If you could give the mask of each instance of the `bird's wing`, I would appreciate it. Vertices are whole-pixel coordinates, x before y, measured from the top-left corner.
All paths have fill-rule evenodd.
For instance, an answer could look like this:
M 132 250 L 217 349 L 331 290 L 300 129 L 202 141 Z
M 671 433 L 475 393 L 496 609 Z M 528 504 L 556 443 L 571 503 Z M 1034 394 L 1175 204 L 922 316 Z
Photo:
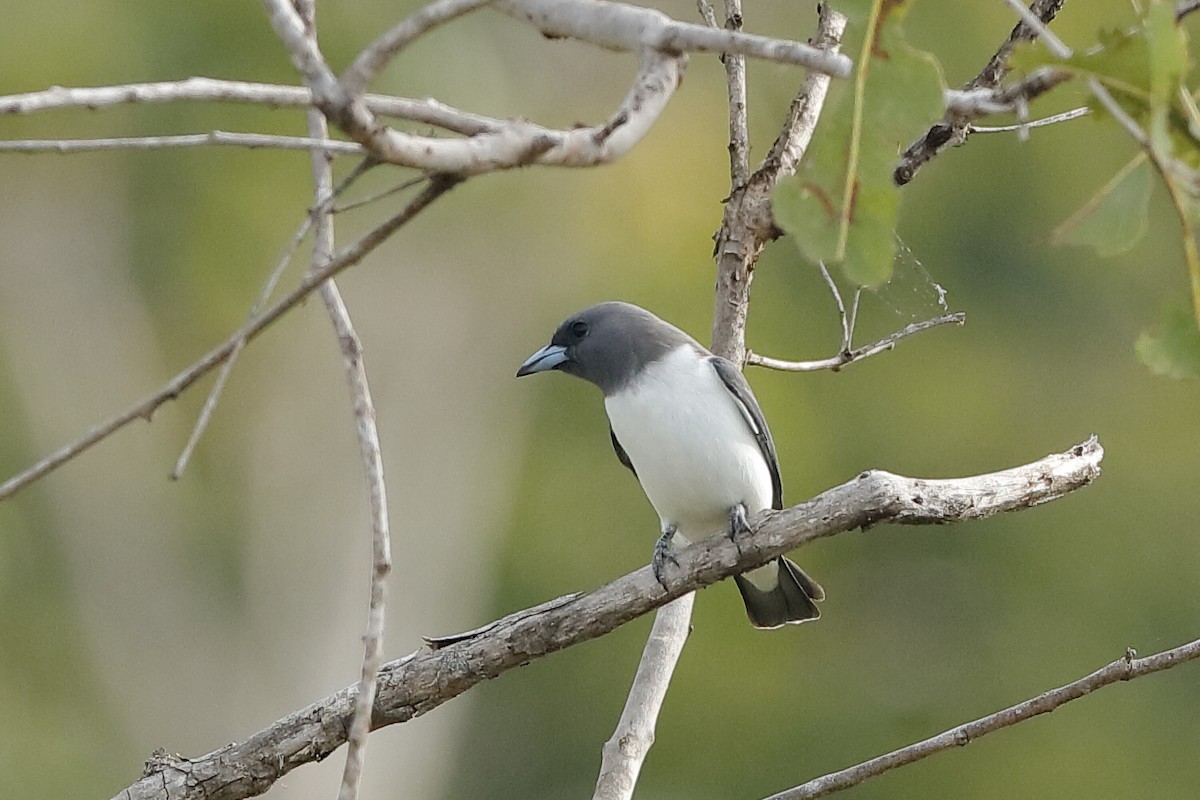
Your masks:
M 782 487 L 777 455 L 773 439 L 759 405 L 748 383 L 743 375 L 732 362 L 717 356 L 713 356 L 708 359 L 719 377 L 736 402 L 755 438 L 770 472 L 772 484 L 772 509 L 782 509 Z
M 637 478 L 637 473 L 628 455 L 620 443 L 610 425 L 610 437 L 614 450 L 619 461 L 633 473 Z

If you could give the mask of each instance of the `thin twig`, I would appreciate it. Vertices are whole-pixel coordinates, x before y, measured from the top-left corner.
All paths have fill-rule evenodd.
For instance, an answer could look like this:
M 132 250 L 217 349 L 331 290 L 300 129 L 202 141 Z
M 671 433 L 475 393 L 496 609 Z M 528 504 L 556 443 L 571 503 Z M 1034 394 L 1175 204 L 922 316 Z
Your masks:
M 333 140 L 315 140 L 311 138 L 215 130 L 208 133 L 159 136 L 53 140 L 14 140 L 0 141 L 0 152 L 70 154 L 120 149 L 152 150 L 207 146 L 228 146 L 255 149 L 272 149 L 318 151 L 339 154 L 366 155 L 366 150 L 358 143 Z
M 460 177 L 440 174 L 431 177 L 428 186 L 398 213 L 363 236 L 343 251 L 318 273 L 306 276 L 297 287 L 172 379 L 161 389 L 114 417 L 94 427 L 78 439 L 62 447 L 0 484 L 0 501 L 5 499 L 69 461 L 111 434 L 139 418 L 149 421 L 157 408 L 181 393 L 227 358 L 241 339 L 253 339 L 282 315 L 300 303 L 325 280 L 356 264 L 439 197 L 461 182 Z
M 893 172 L 893 180 L 898 186 L 907 184 L 923 166 L 946 149 L 963 144 L 970 132 L 970 121 L 976 117 L 967 117 L 948 107 L 944 116 L 905 150 Z M 1013 28 L 1008 36 L 977 75 L 962 88 L 966 91 L 996 89 L 1008 72 L 1008 60 L 1017 43 L 1036 39 L 1039 31 L 1023 20 Z M 1033 18 L 1043 27 L 1056 17 L 1066 0 L 1034 0 L 1028 8 Z M 1068 78 L 1062 75 L 1055 83 L 1038 83 L 1038 94 Z M 1025 95 L 1025 102 L 1031 97 Z
M 842 334 L 840 352 L 848 352 L 851 348 L 853 329 L 853 323 L 847 315 L 840 291 L 822 260 L 818 264 L 819 270 L 835 301 L 839 314 Z M 857 312 L 857 303 L 858 295 L 856 291 L 855 302 L 855 312 Z
M 1011 132 L 1021 129 L 1036 128 L 1073 120 L 1091 114 L 1091 108 L 1084 106 L 1035 120 L 1028 121 L 1017 125 L 993 126 L 981 126 L 970 124 L 971 133 L 992 133 Z
M 965 324 L 965 313 L 958 312 L 926 320 L 912 323 L 886 337 L 854 350 L 845 350 L 829 358 L 811 361 L 790 361 L 777 359 L 760 355 L 751 351 L 747 353 L 746 364 L 784 371 L 797 372 L 817 371 L 827 369 L 836 371 L 848 365 L 893 348 L 898 341 L 925 330 L 949 323 L 960 325 Z
M 236 341 L 233 349 L 225 360 L 193 426 L 192 430 L 169 476 L 173 480 L 179 479 L 185 471 L 193 452 L 210 421 L 218 401 L 247 340 L 241 337 Z M 300 224 L 263 285 L 247 316 L 247 321 L 252 320 L 269 299 L 300 244 L 312 226 L 313 215 L 309 214 Z
M 715 235 L 714 255 L 717 261 L 717 288 L 713 321 L 713 350 L 740 365 L 744 362 L 746 311 L 754 266 L 765 244 L 782 234 L 773 219 L 772 198 L 779 178 L 793 174 L 813 135 L 830 83 L 830 76 L 810 70 L 792 103 L 780 133 L 767 155 L 743 185 L 734 187 L 726 204 L 721 226 Z M 846 24 L 845 17 L 823 2 L 819 7 L 818 31 L 813 41 L 815 46 L 834 52 L 839 48 Z
M 230 102 L 254 104 L 272 107 L 307 108 L 313 104 L 312 93 L 307 87 L 278 85 L 197 77 L 182 80 L 94 87 L 53 87 L 42 91 L 0 96 L 0 114 L 25 114 L 56 109 L 83 108 L 94 110 L 128 104 L 140 105 L 171 102 Z M 372 113 L 439 127 L 468 136 L 499 130 L 506 125 L 504 121 L 460 110 L 431 99 L 420 100 L 367 93 L 361 100 Z
M 1119 104 L 1103 84 L 1097 78 L 1088 78 L 1087 82 L 1088 88 L 1101 104 L 1113 117 L 1122 128 L 1136 143 L 1150 154 L 1153 159 L 1154 155 L 1148 134 L 1144 131 L 1135 119 Z
M 372 535 L 372 556 L 367 627 L 363 640 L 364 649 L 347 742 L 346 759 L 337 800 L 357 800 L 365 758 L 372 711 L 376 694 L 378 672 L 382 662 L 387 580 L 392 567 L 387 495 L 380 441 L 361 343 L 343 298 L 334 279 L 321 283 L 319 291 L 330 318 L 343 358 L 367 486 Z M 314 212 L 310 215 L 315 227 L 314 243 L 309 274 L 320 273 L 334 257 L 334 226 L 330 209 L 335 195 L 330 160 L 322 153 L 314 151 L 312 155 L 312 175 L 315 188 Z M 310 41 L 316 42 L 315 0 L 294 0 Z M 308 136 L 322 140 L 328 136 L 328 124 L 322 112 L 311 108 L 307 115 Z
M 333 215 L 353 210 L 376 202 L 413 187 L 427 180 L 427 176 L 423 175 L 403 181 L 395 186 L 360 199 L 334 206 L 330 210 Z
M 1084 677 L 997 712 L 951 729 L 932 737 L 843 770 L 817 778 L 802 785 L 771 796 L 768 800 L 810 800 L 855 786 L 870 778 L 944 751 L 964 746 L 987 734 L 1054 710 L 1068 702 L 1081 698 L 1102 687 L 1161 671 L 1200 657 L 1200 639 L 1141 659 L 1129 648 L 1123 657 Z
M 944 480 L 915 479 L 871 470 L 806 502 L 778 512 L 765 512 L 751 520 L 752 533 L 735 542 L 721 532 L 680 550 L 665 593 L 648 565 L 597 589 L 544 604 L 536 613 L 516 613 L 471 635 L 446 637 L 444 646 L 423 649 L 383 666 L 373 718 L 375 728 L 405 722 L 428 712 L 483 681 L 557 651 L 599 637 L 634 618 L 707 585 L 771 561 L 779 555 L 817 539 L 860 528 L 889 531 L 879 523 L 944 524 L 1030 508 L 1065 495 L 1091 483 L 1099 476 L 1103 450 L 1094 438 L 1030 464 L 981 476 Z M 197 758 L 164 757 L 148 765 L 146 776 L 118 794 L 113 800 L 234 800 L 265 792 L 286 773 L 303 764 L 324 759 L 345 742 L 356 689 L 350 686 L 291 714 L 245 740 Z
M 247 315 L 247 322 L 256 316 L 269 299 L 303 239 L 311 228 L 317 215 L 323 213 L 336 213 L 331 202 L 375 164 L 369 159 L 364 159 L 334 190 L 324 203 L 314 207 L 300 224 L 284 252 L 276 264 Z M 174 480 L 181 477 L 189 462 L 193 452 L 210 421 L 217 403 L 246 343 L 243 338 L 238 340 L 234 349 L 225 360 L 199 414 L 187 441 L 169 477 Z
M 383 34 L 361 51 L 340 78 L 343 89 L 351 95 L 360 95 L 396 55 L 406 46 L 418 37 L 439 25 L 489 4 L 493 0 L 435 0 L 403 20 Z
M 1072 50 L 1048 28 L 1045 22 L 1031 8 L 1027 8 L 1020 0 L 1003 0 L 1009 7 L 1017 13 L 1023 23 L 1035 32 L 1037 40 L 1050 50 L 1052 54 L 1061 59 L 1069 58 L 1072 54 Z

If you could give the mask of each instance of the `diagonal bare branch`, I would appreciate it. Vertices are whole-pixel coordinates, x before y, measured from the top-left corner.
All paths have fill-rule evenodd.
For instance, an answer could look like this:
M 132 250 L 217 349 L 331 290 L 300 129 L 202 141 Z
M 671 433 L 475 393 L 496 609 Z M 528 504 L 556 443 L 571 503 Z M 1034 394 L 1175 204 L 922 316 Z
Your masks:
M 172 379 L 158 391 L 117 415 L 91 429 L 78 439 L 62 447 L 0 484 L 0 502 L 66 463 L 113 433 L 139 418 L 148 421 L 160 406 L 176 397 L 225 360 L 238 348 L 238 342 L 253 339 L 285 313 L 295 307 L 327 279 L 356 264 L 439 197 L 462 181 L 457 176 L 433 175 L 425 189 L 406 205 L 399 213 L 370 231 L 344 250 L 321 270 L 305 277 L 297 287 Z
M 430 711 L 481 682 L 553 652 L 599 637 L 632 619 L 712 583 L 763 564 L 788 551 L 818 539 L 887 522 L 912 525 L 943 524 L 979 519 L 1051 502 L 1089 484 L 1099 476 L 1103 450 L 1094 437 L 1070 449 L 1012 469 L 960 479 L 925 480 L 872 470 L 791 508 L 754 517 L 751 533 L 735 542 L 722 532 L 678 551 L 678 567 L 667 574 L 669 591 L 664 592 L 648 565 L 592 591 L 555 600 L 532 611 L 519 612 L 468 634 L 447 637 L 382 668 L 372 724 L 376 728 L 404 722 Z M 161 754 L 147 764 L 147 774 L 112 800 L 237 800 L 265 792 L 276 780 L 300 765 L 325 758 L 345 742 L 356 690 L 351 686 L 291 714 L 245 740 L 193 759 Z
M 1200 657 L 1200 639 L 1141 659 L 1131 648 L 1121 658 L 1079 679 L 1002 710 L 956 727 L 929 738 L 846 769 L 817 778 L 802 785 L 771 796 L 768 800 L 808 800 L 837 792 L 857 785 L 868 779 L 944 751 L 964 746 L 987 734 L 1052 711 L 1066 703 L 1083 697 L 1102 687 L 1161 671 Z
M 894 182 L 898 185 L 907 184 L 923 166 L 946 149 L 963 143 L 969 134 L 970 118 L 966 118 L 952 110 L 948 110 L 941 120 L 936 123 L 924 134 L 906 149 L 893 173 Z M 1024 21 L 1017 24 L 977 76 L 963 86 L 964 90 L 993 89 L 998 86 L 1008 72 L 1008 60 L 1017 43 L 1036 39 L 1038 31 Z M 1044 26 L 1053 20 L 1064 4 L 1066 0 L 1034 0 L 1029 7 L 1030 15 Z

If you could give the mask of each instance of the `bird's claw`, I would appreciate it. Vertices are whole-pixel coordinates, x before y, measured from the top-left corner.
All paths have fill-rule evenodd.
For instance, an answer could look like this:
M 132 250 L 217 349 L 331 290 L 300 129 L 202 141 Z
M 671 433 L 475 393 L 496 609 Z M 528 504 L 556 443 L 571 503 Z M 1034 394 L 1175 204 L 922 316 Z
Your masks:
M 730 509 L 729 528 L 728 533 L 729 537 L 738 547 L 739 555 L 741 551 L 740 545 L 738 542 L 739 535 L 749 534 L 753 531 L 748 520 L 745 505 L 739 502 Z
M 668 561 L 677 566 L 680 564 L 670 548 L 671 540 L 675 533 L 675 529 L 667 529 L 655 544 L 652 561 L 652 568 L 655 578 L 666 593 L 668 589 L 665 578 L 665 563 Z

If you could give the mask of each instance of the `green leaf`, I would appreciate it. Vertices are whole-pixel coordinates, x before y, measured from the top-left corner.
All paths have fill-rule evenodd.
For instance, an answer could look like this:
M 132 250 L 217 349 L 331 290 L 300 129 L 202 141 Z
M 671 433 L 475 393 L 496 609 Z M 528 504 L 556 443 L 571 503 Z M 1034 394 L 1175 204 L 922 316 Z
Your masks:
M 1149 203 L 1156 175 L 1145 153 L 1139 153 L 1078 210 L 1053 231 L 1052 242 L 1057 245 L 1066 244 L 1092 247 L 1099 256 L 1108 257 L 1128 252 L 1144 235 L 1148 226 Z
M 1156 375 L 1179 379 L 1200 377 L 1200 328 L 1188 307 L 1182 304 L 1170 308 L 1165 312 L 1156 333 L 1144 332 L 1137 339 L 1135 347 L 1139 359 Z
M 774 199 L 775 220 L 789 233 L 806 260 L 841 266 L 848 278 L 859 285 L 877 286 L 889 279 L 895 254 L 899 191 L 891 179 L 896 155 L 942 114 L 942 82 L 935 62 L 927 55 L 907 46 L 900 22 L 911 3 L 904 0 L 859 0 L 845 4 L 850 21 L 843 50 L 855 59 L 855 73 L 848 82 L 834 82 L 812 143 L 797 176 L 781 181 Z
M 1176 24 L 1174 3 L 1166 0 L 1153 0 L 1145 17 L 1144 37 L 1147 45 L 1150 99 L 1150 123 L 1149 132 L 1151 143 L 1159 160 L 1168 157 L 1172 150 L 1169 126 L 1169 117 L 1172 105 L 1177 97 L 1188 67 L 1187 45 L 1183 30 Z

